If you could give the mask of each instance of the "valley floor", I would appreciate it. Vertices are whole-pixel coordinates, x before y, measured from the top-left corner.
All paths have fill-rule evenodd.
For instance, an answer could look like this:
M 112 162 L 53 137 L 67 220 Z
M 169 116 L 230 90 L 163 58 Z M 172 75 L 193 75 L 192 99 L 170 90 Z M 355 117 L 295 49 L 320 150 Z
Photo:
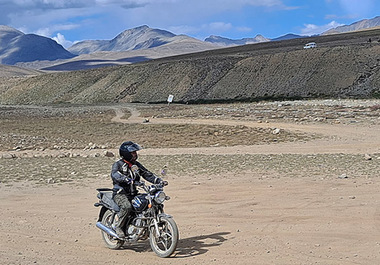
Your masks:
M 180 242 L 173 257 L 161 260 L 151 251 L 148 242 L 127 246 L 120 250 L 110 250 L 104 247 L 99 230 L 95 226 L 99 209 L 92 206 L 96 201 L 96 188 L 112 186 L 108 171 L 116 158 L 104 157 L 103 152 L 107 150 L 115 153 L 119 138 L 99 142 L 103 147 L 89 148 L 87 142 L 74 133 L 80 128 L 65 122 L 60 112 L 58 122 L 46 113 L 55 109 L 44 109 L 45 117 L 32 115 L 26 123 L 32 123 L 30 132 L 27 127 L 12 127 L 13 137 L 24 141 L 12 141 L 12 133 L 5 130 L 22 107 L 1 106 L 7 115 L 1 116 L 0 181 L 0 207 L 2 214 L 0 221 L 0 264 L 11 264 L 234 264 L 376 264 L 380 257 L 380 178 L 380 109 L 379 101 L 328 101 L 276 103 L 180 106 L 124 105 L 102 107 L 101 114 L 96 106 L 95 111 L 108 129 L 114 126 L 136 126 L 147 138 L 141 138 L 142 143 L 148 143 L 148 147 L 140 152 L 140 161 L 156 173 L 164 163 L 169 169 L 167 179 L 170 183 L 165 192 L 173 198 L 166 203 L 166 212 L 174 216 L 180 230 Z M 54 126 L 66 126 L 73 129 L 73 142 L 54 137 L 54 128 L 44 127 L 46 139 L 36 139 L 32 133 L 45 119 Z M 189 140 L 195 127 L 204 133 L 198 135 L 201 147 Z M 172 138 L 179 136 L 162 125 L 172 126 L 183 134 L 183 138 Z M 172 139 L 163 141 L 159 129 L 171 134 Z M 84 120 L 82 128 L 90 128 L 88 117 L 78 115 Z M 161 138 L 161 145 L 150 138 Z M 251 133 L 257 133 L 257 138 L 248 138 Z

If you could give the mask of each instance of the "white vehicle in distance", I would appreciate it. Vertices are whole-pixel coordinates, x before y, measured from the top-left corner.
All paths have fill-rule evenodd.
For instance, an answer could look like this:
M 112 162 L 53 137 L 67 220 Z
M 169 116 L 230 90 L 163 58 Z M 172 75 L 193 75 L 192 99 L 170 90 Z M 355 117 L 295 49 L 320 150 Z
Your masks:
M 315 42 L 311 42 L 306 44 L 305 43 L 304 49 L 315 48 L 317 47 L 317 44 Z

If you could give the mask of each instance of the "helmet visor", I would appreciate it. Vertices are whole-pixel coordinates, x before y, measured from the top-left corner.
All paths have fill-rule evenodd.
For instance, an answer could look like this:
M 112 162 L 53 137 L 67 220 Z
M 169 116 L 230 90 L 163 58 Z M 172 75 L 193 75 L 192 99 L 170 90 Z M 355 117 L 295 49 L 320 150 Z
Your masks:
M 132 144 L 127 146 L 126 147 L 127 151 L 130 152 L 138 151 L 142 149 L 141 146 L 135 143 Z

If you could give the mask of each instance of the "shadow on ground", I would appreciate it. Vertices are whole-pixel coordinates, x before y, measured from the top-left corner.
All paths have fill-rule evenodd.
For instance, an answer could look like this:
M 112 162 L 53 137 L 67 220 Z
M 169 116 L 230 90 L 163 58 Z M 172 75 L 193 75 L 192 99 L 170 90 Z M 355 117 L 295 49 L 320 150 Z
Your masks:
M 196 256 L 204 254 L 208 252 L 210 248 L 219 246 L 228 239 L 223 237 L 231 233 L 229 232 L 222 232 L 213 234 L 197 236 L 183 239 L 180 239 L 177 246 L 177 249 L 171 257 L 172 258 L 184 258 Z M 137 252 L 148 252 L 152 251 L 150 247 L 148 239 L 147 241 L 129 244 L 130 243 L 126 243 L 122 249 L 124 250 L 128 249 Z
M 225 238 L 226 235 L 230 234 L 230 232 L 220 232 L 214 234 L 197 236 L 183 239 L 179 241 L 176 252 L 174 253 L 173 257 L 178 258 L 183 258 L 200 255 L 204 254 L 208 252 L 210 248 L 219 246 L 228 239 Z

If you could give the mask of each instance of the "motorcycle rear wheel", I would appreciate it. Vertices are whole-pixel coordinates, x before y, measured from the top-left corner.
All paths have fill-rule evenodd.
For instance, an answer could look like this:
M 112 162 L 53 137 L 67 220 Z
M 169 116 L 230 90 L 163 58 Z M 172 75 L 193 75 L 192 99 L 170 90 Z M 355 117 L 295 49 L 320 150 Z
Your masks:
M 107 234 L 106 232 L 102 231 L 101 230 L 102 237 L 105 244 L 109 249 L 119 249 L 124 243 L 124 241 L 120 240 L 117 239 Z M 112 212 L 109 210 L 108 210 L 104 213 L 101 223 L 102 221 L 102 224 L 110 228 L 112 227 L 111 218 L 112 220 Z
M 173 254 L 176 249 L 179 237 L 178 228 L 174 220 L 170 217 L 162 216 L 158 225 L 159 229 L 159 233 L 158 235 L 155 226 L 152 226 L 150 229 L 149 241 L 152 249 L 159 257 L 164 258 L 168 257 Z

